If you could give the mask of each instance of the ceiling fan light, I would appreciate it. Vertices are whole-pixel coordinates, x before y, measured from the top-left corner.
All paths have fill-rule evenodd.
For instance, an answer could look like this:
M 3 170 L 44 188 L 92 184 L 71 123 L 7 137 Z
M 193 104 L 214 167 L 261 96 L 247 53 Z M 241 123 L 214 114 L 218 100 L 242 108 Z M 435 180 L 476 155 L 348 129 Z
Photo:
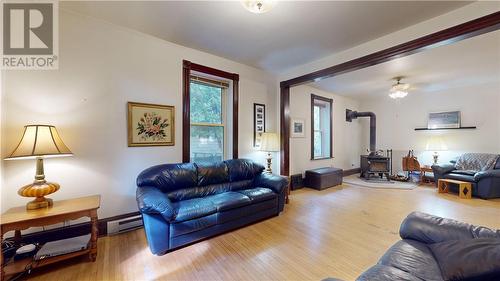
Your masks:
M 389 97 L 393 98 L 394 99 L 403 98 L 407 96 L 408 94 L 408 92 L 406 91 L 401 91 L 397 90 L 399 91 L 391 91 L 391 94 L 390 92 Z
M 403 98 L 407 96 L 408 94 L 409 84 L 404 83 L 400 83 L 400 78 L 398 78 L 397 81 L 398 82 L 391 87 L 389 97 L 393 98 L 394 99 Z
M 245 0 L 240 2 L 242 4 L 244 8 L 253 13 L 261 14 L 267 12 L 273 8 L 276 4 L 276 1 L 270 0 Z

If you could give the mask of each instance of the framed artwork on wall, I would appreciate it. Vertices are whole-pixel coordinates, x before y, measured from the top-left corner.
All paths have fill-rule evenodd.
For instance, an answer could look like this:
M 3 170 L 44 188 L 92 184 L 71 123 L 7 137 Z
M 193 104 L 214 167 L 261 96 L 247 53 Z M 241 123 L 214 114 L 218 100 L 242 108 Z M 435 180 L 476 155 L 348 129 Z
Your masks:
M 253 145 L 255 148 L 259 148 L 261 139 L 262 133 L 264 133 L 266 129 L 266 122 L 265 117 L 266 113 L 265 110 L 265 106 L 264 104 L 254 103 L 254 136 Z
M 295 119 L 295 118 L 291 120 L 291 125 L 290 132 L 291 132 L 290 136 L 293 138 L 301 138 L 305 137 L 305 120 L 303 119 Z
M 175 143 L 175 106 L 142 103 L 132 102 L 128 102 L 128 147 L 143 146 L 173 146 Z
M 429 113 L 428 122 L 428 129 L 435 129 L 456 128 L 460 128 L 461 124 L 461 115 L 460 111 L 450 111 L 448 112 L 441 112 Z

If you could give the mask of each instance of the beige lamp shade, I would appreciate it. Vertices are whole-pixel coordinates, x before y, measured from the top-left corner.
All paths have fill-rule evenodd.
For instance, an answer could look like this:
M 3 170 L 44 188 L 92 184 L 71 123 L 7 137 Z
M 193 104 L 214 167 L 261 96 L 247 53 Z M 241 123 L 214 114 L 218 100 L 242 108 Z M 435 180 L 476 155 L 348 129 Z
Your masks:
M 429 151 L 445 151 L 449 149 L 441 137 L 435 136 L 429 138 L 426 144 L 426 150 Z
M 263 133 L 261 137 L 261 143 L 260 148 L 259 150 L 263 151 L 272 152 L 276 152 L 280 151 L 280 147 L 279 138 L 277 134 L 275 133 Z
M 23 135 L 18 145 L 6 160 L 17 159 L 30 159 L 40 157 L 54 157 L 71 156 L 72 152 L 68 148 L 63 142 L 54 126 L 48 125 L 26 125 Z

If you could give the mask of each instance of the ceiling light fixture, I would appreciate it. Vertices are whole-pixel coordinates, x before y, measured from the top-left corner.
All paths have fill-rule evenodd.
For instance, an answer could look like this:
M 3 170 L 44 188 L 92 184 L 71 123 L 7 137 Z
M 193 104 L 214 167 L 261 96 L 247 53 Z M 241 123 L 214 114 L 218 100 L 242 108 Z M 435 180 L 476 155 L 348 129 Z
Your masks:
M 393 98 L 394 99 L 403 98 L 407 96 L 408 94 L 409 84 L 399 82 L 404 77 L 395 77 L 397 78 L 393 78 L 398 82 L 391 87 L 389 97 Z
M 276 5 L 276 1 L 270 0 L 245 0 L 240 2 L 242 4 L 244 8 L 253 13 L 261 14 L 266 12 L 270 10 Z

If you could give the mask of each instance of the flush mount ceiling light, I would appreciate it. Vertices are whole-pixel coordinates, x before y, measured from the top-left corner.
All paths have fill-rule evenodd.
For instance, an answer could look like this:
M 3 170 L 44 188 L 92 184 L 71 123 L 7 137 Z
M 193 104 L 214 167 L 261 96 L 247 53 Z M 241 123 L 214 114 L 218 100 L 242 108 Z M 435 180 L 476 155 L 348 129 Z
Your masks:
M 393 98 L 394 99 L 403 98 L 407 96 L 408 94 L 409 84 L 399 82 L 404 77 L 397 77 L 395 78 L 394 78 L 397 82 L 391 87 L 389 97 Z
M 244 7 L 244 8 L 253 13 L 261 14 L 266 12 L 270 10 L 276 5 L 276 1 L 270 0 L 243 0 L 245 1 L 241 1 L 241 2 Z

